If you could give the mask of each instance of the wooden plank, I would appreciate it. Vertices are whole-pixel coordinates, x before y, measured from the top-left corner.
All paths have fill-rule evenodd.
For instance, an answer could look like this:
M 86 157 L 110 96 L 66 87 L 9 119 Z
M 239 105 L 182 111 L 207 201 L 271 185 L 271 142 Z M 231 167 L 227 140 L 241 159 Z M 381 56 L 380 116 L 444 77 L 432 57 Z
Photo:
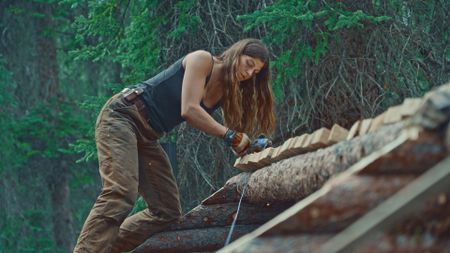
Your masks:
M 250 155 L 245 155 L 245 156 L 238 158 L 235 162 L 234 167 L 239 169 L 243 171 L 251 171 L 251 167 L 248 163 L 250 158 Z
M 161 253 L 171 253 L 203 251 L 214 251 L 224 246 L 230 227 L 226 226 L 227 227 L 216 227 L 200 229 L 195 229 L 161 232 L 153 235 L 133 251 L 135 253 L 144 253 L 148 252 Z M 254 230 L 258 226 L 252 225 L 237 225 L 234 230 L 233 235 L 233 240 Z
M 320 148 L 327 146 L 327 142 L 330 134 L 330 130 L 324 127 L 317 130 L 312 134 L 311 141 L 309 144 L 308 149 L 312 150 Z
M 311 150 L 310 145 L 310 144 L 312 140 L 312 136 L 313 138 L 312 134 L 307 134 L 304 138 L 304 140 L 302 142 L 302 147 L 306 152 L 307 150 L 307 152 Z
M 393 223 L 402 219 L 409 214 L 417 211 L 423 209 L 427 199 L 431 198 L 442 192 L 446 193 L 450 192 L 450 155 L 448 157 L 426 172 L 416 180 L 387 200 L 330 240 L 321 248 L 319 252 L 328 253 L 353 252 L 358 244 L 373 237 L 378 232 L 383 231 L 390 227 Z
M 310 253 L 315 251 L 333 235 L 329 234 L 307 234 L 305 235 L 293 235 L 270 237 L 260 237 L 256 238 L 243 247 L 234 250 L 233 253 L 300 253 Z
M 401 116 L 401 105 L 397 105 L 397 106 L 390 107 L 386 112 L 386 115 L 385 115 L 383 124 L 390 124 L 395 123 L 401 121 L 402 117 Z
M 359 175 L 351 176 L 343 183 L 335 186 L 329 193 L 319 198 L 294 215 L 263 233 L 261 236 L 271 236 L 306 233 L 308 234 L 317 233 L 332 233 L 338 232 L 345 228 L 406 185 L 415 179 L 417 175 L 402 175 L 394 178 L 389 175 Z
M 273 163 L 278 161 L 281 160 L 280 156 L 279 156 L 282 150 L 282 145 L 277 147 L 272 151 L 271 158 L 271 162 Z
M 284 143 L 281 147 L 282 150 L 280 152 L 277 157 L 277 159 L 281 159 L 279 160 L 285 159 L 291 156 L 291 152 L 289 150 L 295 140 L 294 138 L 291 138 L 284 142 Z
M 224 203 L 212 205 L 199 205 L 184 215 L 180 221 L 172 224 L 165 228 L 164 232 L 180 230 L 227 226 L 231 225 L 237 211 L 238 203 L 235 202 L 231 203 Z M 245 225 L 255 225 L 262 224 L 274 217 L 278 214 L 287 209 L 290 205 L 283 205 L 279 204 L 275 205 L 265 204 L 255 205 L 244 203 L 242 203 L 236 224 Z
M 366 119 L 362 120 L 359 130 L 358 135 L 361 136 L 367 133 L 370 128 L 372 121 L 372 119 L 370 118 L 368 119 Z
M 349 140 L 357 136 L 359 131 L 360 123 L 361 125 L 361 120 L 359 120 L 355 122 L 350 129 L 347 137 L 347 140 Z
M 260 167 L 263 167 L 268 165 L 272 163 L 272 153 L 273 153 L 275 149 L 271 147 L 269 147 L 262 151 L 261 151 L 259 163 Z
M 344 140 L 346 140 L 347 137 L 349 133 L 350 132 L 346 129 L 335 123 L 331 129 L 327 142 L 328 145 L 334 144 Z
M 315 201 L 329 192 L 338 184 L 344 182 L 351 176 L 357 173 L 378 160 L 383 158 L 392 151 L 402 146 L 408 140 L 409 136 L 404 132 L 403 132 L 398 138 L 379 150 L 372 153 L 353 165 L 353 166 L 330 180 L 321 188 L 276 217 L 263 225 L 251 233 L 242 237 L 226 247 L 218 251 L 218 253 L 227 253 L 238 252 L 237 250 L 246 246 L 252 240 L 260 236 L 271 229 L 275 226 L 287 220 Z
M 299 154 L 303 152 L 301 152 L 302 150 L 300 145 L 300 147 L 296 144 L 300 142 L 301 142 L 304 135 L 300 136 L 299 136 L 292 138 L 292 139 L 289 143 L 286 152 L 287 157 L 291 157 Z
M 290 147 L 290 151 L 293 155 L 297 155 L 305 152 L 305 150 L 302 146 L 303 143 L 308 134 L 304 134 L 300 136 L 297 136 L 295 139 L 295 140 Z
M 304 143 L 310 142 L 310 139 L 309 134 L 302 134 L 298 140 L 296 142 L 294 146 L 294 149 L 298 150 L 298 153 L 301 154 L 308 152 L 308 151 L 305 146 L 307 145 Z
M 247 161 L 247 165 L 248 169 L 246 170 L 250 170 L 253 171 L 262 167 L 259 164 L 260 158 L 261 160 L 260 155 L 261 153 L 259 152 L 257 153 L 253 153 L 246 156 L 248 156 Z
M 423 104 L 424 100 L 421 98 L 406 98 L 403 103 L 401 108 L 401 112 L 400 112 L 402 119 L 409 117 L 415 114 Z
M 420 107 L 423 103 L 423 98 L 406 98 L 402 104 L 397 106 L 392 107 L 376 117 L 373 121 L 368 132 L 372 132 L 380 127 L 385 124 L 389 124 L 397 122 L 407 117 L 409 117 L 416 113 Z
M 411 235 L 403 234 L 396 236 L 387 236 L 372 238 L 370 244 L 357 249 L 354 253 L 423 253 L 427 252 L 438 253 L 449 253 L 450 245 L 450 240 L 444 236 L 438 237 L 432 236 L 428 233 L 423 233 L 420 229 L 420 233 L 416 233 Z M 317 252 L 320 247 L 334 235 L 330 234 L 301 234 L 299 235 L 289 235 L 269 237 L 260 237 L 256 238 L 243 247 L 233 251 L 233 253 L 310 253 Z
M 374 118 L 368 131 L 369 133 L 374 131 L 383 126 L 384 122 L 384 118 L 386 114 L 387 113 L 383 113 Z
M 249 203 L 257 203 L 299 200 L 309 195 L 323 185 L 330 177 L 348 169 L 357 162 L 381 148 L 402 134 L 403 122 L 386 126 L 364 138 L 356 138 L 349 141 L 341 142 L 317 152 L 312 152 L 293 157 L 281 162 L 274 163 L 263 170 L 259 170 L 252 173 L 242 173 L 228 180 L 224 189 L 204 202 L 211 203 L 234 201 L 239 198 L 239 191 L 248 183 L 248 189 L 244 198 Z M 366 174 L 420 174 L 444 158 L 447 152 L 439 133 L 423 131 L 416 140 L 411 140 L 397 151 L 388 154 L 369 165 L 362 171 Z

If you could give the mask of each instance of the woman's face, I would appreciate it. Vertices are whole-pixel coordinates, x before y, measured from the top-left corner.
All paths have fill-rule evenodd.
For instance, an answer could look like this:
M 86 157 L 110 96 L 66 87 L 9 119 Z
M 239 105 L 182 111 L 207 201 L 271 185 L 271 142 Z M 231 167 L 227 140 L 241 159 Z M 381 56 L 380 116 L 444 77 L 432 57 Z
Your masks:
M 261 71 L 261 70 L 264 66 L 264 63 L 261 59 L 252 57 L 247 55 L 241 55 L 239 58 L 239 66 L 237 70 L 237 75 L 239 82 L 244 81 L 252 78 Z

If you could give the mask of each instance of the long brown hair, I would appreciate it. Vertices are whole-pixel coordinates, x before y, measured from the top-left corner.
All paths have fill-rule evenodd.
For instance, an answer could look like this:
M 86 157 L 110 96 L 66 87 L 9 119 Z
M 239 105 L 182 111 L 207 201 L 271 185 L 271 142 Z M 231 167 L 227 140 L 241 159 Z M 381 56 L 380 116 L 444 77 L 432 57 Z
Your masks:
M 271 85 L 271 72 L 269 67 L 270 63 L 268 50 L 259 39 L 244 39 L 235 43 L 225 51 L 218 57 L 224 64 L 224 82 L 225 84 L 222 109 L 226 126 L 232 129 L 246 133 L 252 136 L 260 134 L 271 135 L 275 128 L 274 101 Z M 264 62 L 263 68 L 252 79 L 246 80 L 240 83 L 237 76 L 237 71 L 239 63 L 239 56 L 246 55 L 259 59 Z

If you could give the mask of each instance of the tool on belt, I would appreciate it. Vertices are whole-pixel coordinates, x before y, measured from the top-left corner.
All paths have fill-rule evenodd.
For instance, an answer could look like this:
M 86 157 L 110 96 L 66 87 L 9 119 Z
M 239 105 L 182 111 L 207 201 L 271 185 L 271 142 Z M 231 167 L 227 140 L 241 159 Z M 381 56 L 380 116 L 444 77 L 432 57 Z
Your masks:
M 144 89 L 139 87 L 137 88 L 125 88 L 120 92 L 122 93 L 124 98 L 127 102 L 131 102 L 137 98 L 138 96 L 144 92 Z

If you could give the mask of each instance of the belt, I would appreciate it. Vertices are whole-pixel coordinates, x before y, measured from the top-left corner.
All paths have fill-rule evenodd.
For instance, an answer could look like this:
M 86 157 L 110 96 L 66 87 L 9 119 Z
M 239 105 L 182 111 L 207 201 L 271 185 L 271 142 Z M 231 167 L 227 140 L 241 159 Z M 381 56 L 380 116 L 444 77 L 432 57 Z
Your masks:
M 131 88 L 133 89 L 128 88 L 124 88 L 121 92 L 123 96 L 123 97 L 126 101 L 131 103 L 132 102 L 136 99 L 144 92 L 143 88 Z
M 149 116 L 148 118 L 146 107 L 143 99 L 141 95 L 144 91 L 144 89 L 142 88 L 124 88 L 120 93 L 122 94 L 122 98 L 124 102 L 131 105 L 135 105 L 139 113 L 148 124 L 152 130 L 153 131 L 154 131 L 156 136 L 160 137 L 164 134 L 157 131 L 151 126 Z
M 121 93 L 124 101 L 128 104 L 132 104 L 136 105 L 137 108 L 139 113 L 143 116 L 146 121 L 149 122 L 146 111 L 145 110 L 145 104 L 141 96 L 140 95 L 144 92 L 144 88 L 126 88 L 121 91 Z

